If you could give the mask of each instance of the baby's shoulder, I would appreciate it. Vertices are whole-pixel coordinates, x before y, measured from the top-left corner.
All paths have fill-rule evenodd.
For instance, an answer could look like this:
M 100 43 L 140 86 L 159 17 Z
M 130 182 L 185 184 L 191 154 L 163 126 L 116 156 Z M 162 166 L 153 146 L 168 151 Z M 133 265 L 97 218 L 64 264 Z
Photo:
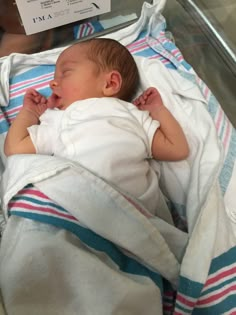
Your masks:
M 116 98 L 105 98 L 107 99 L 107 103 L 109 103 L 115 107 L 120 108 L 126 109 L 128 111 L 138 111 L 138 109 L 133 103 L 129 102 Z

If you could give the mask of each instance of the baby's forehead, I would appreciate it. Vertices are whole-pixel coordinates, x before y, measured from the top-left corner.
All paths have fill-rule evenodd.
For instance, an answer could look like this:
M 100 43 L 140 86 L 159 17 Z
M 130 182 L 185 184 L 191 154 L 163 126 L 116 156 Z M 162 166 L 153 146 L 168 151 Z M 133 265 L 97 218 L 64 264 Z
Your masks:
M 71 46 L 70 47 L 65 49 L 59 56 L 57 60 L 56 65 L 57 67 L 62 65 L 66 63 L 73 62 L 78 62 L 86 57 L 86 49 L 85 45 L 77 44 Z

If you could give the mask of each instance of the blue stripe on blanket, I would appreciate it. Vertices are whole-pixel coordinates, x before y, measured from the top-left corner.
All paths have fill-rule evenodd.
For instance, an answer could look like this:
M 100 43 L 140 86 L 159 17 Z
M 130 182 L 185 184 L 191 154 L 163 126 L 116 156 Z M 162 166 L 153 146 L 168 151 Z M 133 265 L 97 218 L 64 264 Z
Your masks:
M 90 247 L 98 251 L 105 252 L 119 267 L 121 271 L 131 274 L 148 277 L 156 284 L 163 294 L 163 288 L 162 277 L 157 273 L 150 270 L 146 267 L 132 258 L 127 256 L 116 246 L 111 242 L 98 235 L 92 231 L 86 228 L 81 226 L 77 223 L 72 222 L 55 217 L 46 215 L 29 212 L 23 212 L 15 210 L 11 210 L 10 214 L 26 218 L 55 226 L 66 230 L 71 232 L 77 236 L 81 241 Z M 63 211 L 67 212 L 66 210 Z
M 219 256 L 213 259 L 211 265 L 209 273 L 209 275 L 211 275 L 222 269 L 231 265 L 234 264 L 236 265 L 235 259 L 236 255 L 236 247 L 233 247 L 226 252 Z M 235 276 L 236 274 L 236 269 L 235 271 Z
M 36 66 L 29 70 L 11 78 L 10 79 L 10 85 L 12 84 L 21 83 L 22 81 L 29 80 L 35 80 L 35 78 L 42 76 L 49 73 L 54 73 L 55 67 L 55 65 L 39 65 L 41 66 Z
M 203 285 L 204 284 L 196 282 L 189 280 L 189 279 L 182 276 L 180 276 L 179 280 L 179 284 L 177 296 L 176 300 L 175 309 L 176 314 L 182 314 L 186 315 L 188 314 L 192 314 L 194 308 L 198 298 L 200 295 Z
M 220 187 L 223 194 L 225 194 L 226 191 L 228 186 L 231 179 L 234 166 L 236 159 L 236 131 L 233 127 L 232 129 L 232 135 L 231 135 L 229 148 L 224 162 L 219 178 Z
M 215 95 L 211 95 L 209 100 L 208 103 L 207 108 L 209 112 L 213 119 L 214 119 L 218 111 L 218 106 L 216 106 L 217 101 L 215 97 L 213 96 Z
M 1 121 L 0 122 L 0 134 L 3 134 L 7 132 L 9 128 L 9 125 L 7 121 L 5 120 Z
M 178 292 L 187 296 L 191 299 L 197 299 L 200 295 L 203 285 L 204 284 L 196 282 L 189 280 L 189 279 L 182 276 L 181 276 L 179 280 Z

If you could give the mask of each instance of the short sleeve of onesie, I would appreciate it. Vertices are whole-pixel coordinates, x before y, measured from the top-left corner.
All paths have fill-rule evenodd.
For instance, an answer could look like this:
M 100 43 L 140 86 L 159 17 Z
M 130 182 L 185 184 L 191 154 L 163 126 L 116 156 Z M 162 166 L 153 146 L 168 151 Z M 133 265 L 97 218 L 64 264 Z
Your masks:
M 61 118 L 63 114 L 63 111 L 55 110 L 53 110 L 47 109 L 44 114 L 40 116 L 40 124 L 38 125 L 34 125 L 27 128 L 28 131 L 37 153 L 40 154 L 50 155 L 54 153 L 54 144 L 56 143 L 60 130 L 59 131 L 60 126 Z
M 148 111 L 145 111 L 137 109 L 133 104 L 131 104 L 130 109 L 131 114 L 136 118 L 144 130 L 147 137 L 149 153 L 149 157 L 153 158 L 152 157 L 152 152 L 151 150 L 152 146 L 153 138 L 158 127 L 159 129 L 160 125 L 159 121 L 155 120 L 153 120 Z

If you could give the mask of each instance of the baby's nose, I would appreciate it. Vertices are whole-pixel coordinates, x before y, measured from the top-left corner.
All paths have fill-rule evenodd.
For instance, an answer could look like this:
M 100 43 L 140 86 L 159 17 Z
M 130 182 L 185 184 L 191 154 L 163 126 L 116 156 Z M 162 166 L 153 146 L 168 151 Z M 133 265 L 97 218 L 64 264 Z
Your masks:
M 50 81 L 49 84 L 49 85 L 52 90 L 56 87 L 58 86 L 58 84 L 56 80 L 54 79 Z

